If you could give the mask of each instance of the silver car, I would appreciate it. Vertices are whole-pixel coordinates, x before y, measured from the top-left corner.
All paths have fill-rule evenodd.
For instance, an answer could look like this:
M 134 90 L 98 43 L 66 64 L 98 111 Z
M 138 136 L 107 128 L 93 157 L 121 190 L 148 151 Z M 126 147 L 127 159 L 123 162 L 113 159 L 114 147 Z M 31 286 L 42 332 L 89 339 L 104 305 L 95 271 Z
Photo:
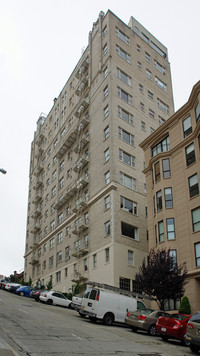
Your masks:
M 44 302 L 50 305 L 57 305 L 70 308 L 71 306 L 71 300 L 67 299 L 62 293 L 54 291 L 43 291 L 42 293 L 41 291 L 39 298 L 41 302 Z
M 165 312 L 160 310 L 146 309 L 141 309 L 137 311 L 128 311 L 125 319 L 125 323 L 131 326 L 131 327 L 133 331 L 137 331 L 137 329 L 144 330 L 146 331 L 152 336 L 156 335 L 156 328 L 155 326 L 158 318 L 162 316 L 166 316 L 169 314 Z

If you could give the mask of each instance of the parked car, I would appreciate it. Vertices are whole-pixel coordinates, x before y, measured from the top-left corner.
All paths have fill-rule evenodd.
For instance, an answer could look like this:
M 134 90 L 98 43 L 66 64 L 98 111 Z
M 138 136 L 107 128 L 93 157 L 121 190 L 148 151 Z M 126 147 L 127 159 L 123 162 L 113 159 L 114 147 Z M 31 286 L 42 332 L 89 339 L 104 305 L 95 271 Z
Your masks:
M 33 289 L 30 293 L 30 295 L 29 296 L 33 298 L 38 302 L 40 301 L 39 297 L 41 292 L 41 290 L 37 290 Z
M 0 283 L 0 287 L 1 289 L 5 289 L 5 285 L 9 282 L 7 282 L 4 280 L 3 279 Z
M 17 294 L 21 296 L 25 296 L 29 297 L 30 293 L 34 288 L 29 286 L 22 286 L 16 290 L 16 294 Z
M 7 283 L 5 286 L 5 290 L 9 291 L 13 293 L 15 293 L 17 289 L 21 286 L 19 283 Z
M 83 298 L 78 297 L 74 296 L 73 295 L 72 300 L 71 307 L 77 311 L 79 311 L 81 307 L 82 301 Z
M 181 314 L 176 313 L 178 314 L 172 314 L 168 316 L 159 317 L 156 324 L 156 329 L 158 333 L 159 333 L 163 340 L 167 341 L 170 338 L 177 339 L 187 346 L 189 346 L 189 342 L 187 342 L 184 338 L 184 337 L 186 333 L 187 324 L 189 320 L 191 317 L 191 315 Z
M 125 320 L 126 325 L 130 325 L 133 331 L 137 331 L 137 329 L 144 330 L 146 331 L 152 336 L 156 335 L 156 323 L 158 318 L 162 316 L 168 316 L 168 313 L 165 312 L 160 310 L 146 309 L 142 309 L 138 311 L 127 311 L 127 314 Z
M 87 315 L 92 322 L 94 322 L 97 320 L 103 321 L 103 323 L 109 326 L 116 322 L 125 323 L 126 312 L 128 308 L 130 310 L 135 310 L 142 309 L 146 308 L 143 302 L 131 296 L 121 294 L 113 291 L 109 289 L 107 290 L 103 288 L 88 288 L 85 292 L 83 298 L 81 308 L 81 312 L 82 316 Z
M 187 325 L 187 332 L 185 336 L 185 340 L 190 343 L 190 348 L 193 353 L 198 353 L 200 349 L 200 311 L 198 311 L 192 316 Z
M 70 308 L 71 307 L 71 303 L 72 301 L 66 298 L 62 293 L 54 291 L 44 291 L 42 292 L 41 292 L 39 297 L 40 301 L 44 302 L 50 305 L 57 305 L 66 307 Z

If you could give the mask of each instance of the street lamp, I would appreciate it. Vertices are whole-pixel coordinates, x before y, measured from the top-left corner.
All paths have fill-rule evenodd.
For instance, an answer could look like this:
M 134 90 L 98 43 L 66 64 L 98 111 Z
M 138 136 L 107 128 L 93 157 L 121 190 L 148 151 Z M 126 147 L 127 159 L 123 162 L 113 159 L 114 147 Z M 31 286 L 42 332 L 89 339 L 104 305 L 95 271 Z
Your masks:
M 4 174 L 6 174 L 8 172 L 2 168 L 0 168 L 0 172 Z

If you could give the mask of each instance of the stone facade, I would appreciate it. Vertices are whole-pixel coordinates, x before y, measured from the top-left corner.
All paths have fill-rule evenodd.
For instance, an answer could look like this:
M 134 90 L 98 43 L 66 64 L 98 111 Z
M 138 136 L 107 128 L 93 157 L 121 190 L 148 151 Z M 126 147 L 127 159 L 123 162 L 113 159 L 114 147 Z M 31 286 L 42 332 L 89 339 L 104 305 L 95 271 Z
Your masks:
M 25 281 L 31 279 L 35 285 L 39 279 L 45 286 L 51 278 L 55 289 L 67 292 L 78 281 L 86 282 L 92 280 L 132 290 L 137 289 L 133 282 L 135 274 L 148 252 L 148 245 L 145 177 L 142 172 L 144 168 L 144 154 L 139 144 L 174 112 L 170 70 L 167 49 L 141 25 L 132 16 L 128 26 L 110 11 L 105 14 L 101 12 L 89 35 L 88 45 L 70 77 L 61 91 L 48 115 L 40 115 L 31 148 L 29 194 L 28 203 L 26 247 L 25 254 Z
M 189 298 L 192 308 L 192 312 L 199 310 L 200 306 L 199 296 L 200 280 L 200 199 L 199 192 L 200 170 L 200 81 L 193 88 L 188 102 L 173 115 L 159 128 L 149 137 L 142 142 L 141 146 L 144 151 L 146 168 L 144 172 L 146 176 L 147 190 L 148 221 L 149 241 L 149 248 L 169 248 L 174 259 L 174 263 L 180 265 L 186 261 L 189 275 L 188 283 L 186 284 L 185 293 Z

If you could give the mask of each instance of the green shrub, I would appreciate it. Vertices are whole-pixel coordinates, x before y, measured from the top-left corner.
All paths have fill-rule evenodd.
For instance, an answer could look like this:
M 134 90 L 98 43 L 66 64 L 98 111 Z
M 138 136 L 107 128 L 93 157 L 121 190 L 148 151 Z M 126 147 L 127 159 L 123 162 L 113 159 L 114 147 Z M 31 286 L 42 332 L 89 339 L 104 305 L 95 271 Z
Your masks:
M 187 314 L 191 314 L 191 308 L 189 300 L 187 296 L 184 296 L 181 301 L 179 312 L 180 313 Z

